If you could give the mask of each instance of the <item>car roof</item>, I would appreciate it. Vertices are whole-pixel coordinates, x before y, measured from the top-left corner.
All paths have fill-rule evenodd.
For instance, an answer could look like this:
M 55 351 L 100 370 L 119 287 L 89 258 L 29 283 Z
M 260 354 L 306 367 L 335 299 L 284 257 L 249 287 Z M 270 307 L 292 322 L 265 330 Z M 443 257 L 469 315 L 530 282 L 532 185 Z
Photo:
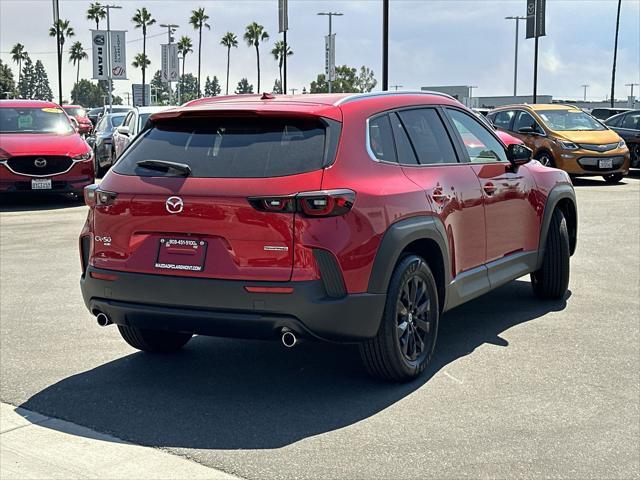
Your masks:
M 165 106 L 144 106 L 142 107 L 135 107 L 135 111 L 136 110 L 140 113 L 154 113 L 163 111 L 173 107 Z
M 577 107 L 569 104 L 513 104 L 511 105 L 506 105 L 495 108 L 494 110 L 506 110 L 518 108 L 523 109 L 527 109 L 532 111 L 551 110 L 581 110 Z
M 61 106 L 63 107 L 61 108 L 84 108 L 82 109 L 86 108 L 80 105 L 73 105 L 65 104 Z
M 0 100 L 0 107 L 13 108 L 17 107 L 44 108 L 61 108 L 57 103 L 41 100 L 14 99 L 10 99 L 8 100 Z
M 179 107 L 174 108 L 152 115 L 151 120 L 155 120 L 178 117 L 184 115 L 196 115 L 208 112 L 225 111 L 243 112 L 279 113 L 284 112 L 301 115 L 323 116 L 339 120 L 343 119 L 341 110 L 352 108 L 367 107 L 372 110 L 377 110 L 381 111 L 405 106 L 416 105 L 442 104 L 461 105 L 456 99 L 444 93 L 424 91 L 399 91 L 397 92 L 375 92 L 355 94 L 349 93 L 283 95 L 267 94 L 250 94 L 210 97 L 193 100 Z

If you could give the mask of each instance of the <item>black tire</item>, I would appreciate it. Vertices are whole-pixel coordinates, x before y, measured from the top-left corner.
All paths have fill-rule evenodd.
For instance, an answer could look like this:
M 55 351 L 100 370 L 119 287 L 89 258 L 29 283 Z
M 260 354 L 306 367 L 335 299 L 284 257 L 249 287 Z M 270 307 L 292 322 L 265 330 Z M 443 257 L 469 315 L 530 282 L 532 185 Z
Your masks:
M 436 283 L 428 266 L 420 256 L 410 255 L 401 259 L 395 268 L 389 285 L 386 303 L 379 331 L 375 337 L 360 344 L 360 353 L 366 369 L 371 376 L 388 381 L 403 382 L 412 380 L 423 372 L 430 361 L 434 350 L 437 336 L 439 317 L 439 307 Z M 411 303 L 412 311 L 407 311 L 408 304 Z M 413 292 L 418 292 L 413 295 L 413 304 L 410 301 Z
M 535 159 L 541 163 L 542 165 L 550 167 L 555 168 L 556 165 L 555 160 L 552 154 L 546 151 L 543 151 L 538 153 L 535 157 Z
M 123 339 L 131 346 L 139 350 L 156 353 L 167 353 L 176 351 L 183 347 L 191 338 L 193 334 L 185 333 L 155 330 L 147 330 L 134 327 L 118 325 L 118 329 Z
M 570 273 L 570 246 L 568 230 L 566 220 L 563 214 L 560 210 L 556 209 L 553 214 L 546 242 L 545 251 L 542 265 L 540 269 L 530 275 L 534 293 L 540 298 L 545 299 L 563 299 L 568 289 Z
M 616 184 L 620 182 L 623 179 L 624 175 L 620 173 L 618 173 L 614 174 L 604 175 L 603 178 L 607 184 Z
M 94 156 L 94 163 L 95 177 L 97 178 L 101 178 L 103 177 L 105 172 L 104 171 L 103 167 L 100 166 L 99 161 L 97 156 Z

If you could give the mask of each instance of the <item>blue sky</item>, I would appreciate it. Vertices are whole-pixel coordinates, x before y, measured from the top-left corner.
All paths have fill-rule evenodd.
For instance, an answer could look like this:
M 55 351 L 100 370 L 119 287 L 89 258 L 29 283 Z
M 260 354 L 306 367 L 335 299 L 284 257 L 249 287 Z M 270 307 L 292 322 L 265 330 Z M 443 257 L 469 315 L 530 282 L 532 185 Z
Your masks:
M 506 15 L 524 15 L 526 0 L 391 0 L 390 21 L 390 84 L 402 84 L 406 90 L 426 85 L 478 85 L 475 95 L 508 95 L 512 92 L 513 75 L 514 21 L 503 20 Z M 547 0 L 547 37 L 540 39 L 539 93 L 567 99 L 583 97 L 582 84 L 589 84 L 588 99 L 603 100 L 610 90 L 613 41 L 617 0 Z M 240 40 L 245 26 L 253 20 L 263 24 L 272 37 L 261 50 L 262 90 L 271 89 L 278 72 L 276 63 L 269 53 L 274 41 L 278 39 L 277 0 L 165 0 L 143 1 L 126 0 L 114 2 L 125 7 L 112 14 L 112 29 L 127 29 L 129 63 L 142 46 L 140 30 L 134 29 L 130 19 L 138 7 L 146 6 L 159 23 L 173 22 L 181 25 L 177 35 L 189 35 L 197 46 L 197 34 L 187 22 L 191 10 L 202 5 L 209 15 L 212 29 L 203 33 L 203 77 L 216 75 L 224 81 L 227 51 L 218 42 L 225 32 L 232 31 L 240 38 L 239 48 L 232 50 L 230 86 L 233 90 L 240 78 L 246 76 L 252 84 L 256 84 L 255 51 Z M 306 88 L 324 68 L 324 37 L 328 28 L 327 18 L 315 15 L 320 11 L 341 11 L 345 16 L 334 19 L 334 30 L 337 34 L 336 63 L 354 66 L 366 65 L 373 69 L 379 81 L 381 72 L 381 0 L 345 0 L 339 1 L 289 0 L 289 42 L 295 53 L 289 62 L 289 87 Z M 52 20 L 51 0 L 0 0 L 0 54 L 3 61 L 10 62 L 9 50 L 15 42 L 23 43 L 33 59 L 44 61 L 54 92 L 57 87 L 55 69 L 55 42 L 47 33 Z M 618 56 L 617 97 L 627 97 L 629 89 L 625 84 L 640 82 L 640 0 L 623 0 Z M 90 29 L 96 26 L 85 18 L 89 0 L 60 0 L 61 17 L 69 19 L 76 32 L 76 38 L 88 49 L 90 45 Z M 530 94 L 532 88 L 533 40 L 524 40 L 524 26 L 521 22 L 518 93 Z M 167 40 L 159 26 L 151 26 L 147 47 L 153 73 L 160 65 L 160 44 Z M 65 58 L 64 93 L 66 98 L 75 79 L 75 68 Z M 196 52 L 187 58 L 186 72 L 196 73 L 197 59 Z M 121 81 L 114 84 L 117 95 L 130 90 L 130 81 Z M 141 72 L 129 66 L 129 78 L 139 84 Z M 81 77 L 91 77 L 91 67 L 88 61 L 81 66 Z

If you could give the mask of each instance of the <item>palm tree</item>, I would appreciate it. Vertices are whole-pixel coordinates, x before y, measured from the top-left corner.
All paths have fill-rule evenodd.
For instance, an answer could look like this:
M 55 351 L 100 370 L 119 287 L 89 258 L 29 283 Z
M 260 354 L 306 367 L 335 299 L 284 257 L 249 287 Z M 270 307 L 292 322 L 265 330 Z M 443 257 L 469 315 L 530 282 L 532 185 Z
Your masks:
M 96 22 L 96 30 L 99 30 L 99 24 L 100 20 L 106 18 L 106 11 L 105 7 L 98 2 L 94 3 L 91 3 L 89 8 L 87 11 L 87 17 L 86 15 L 87 20 L 94 21 Z
M 200 98 L 201 94 L 200 90 L 201 70 L 201 57 L 202 35 L 202 28 L 205 27 L 209 30 L 211 28 L 209 24 L 205 22 L 209 19 L 209 16 L 205 14 L 205 10 L 202 7 L 197 10 L 193 10 L 189 22 L 194 28 L 199 31 L 198 61 L 197 89 L 198 95 Z
M 135 68 L 141 68 L 146 69 L 151 63 L 146 54 L 142 53 L 138 53 L 134 58 L 134 60 L 131 65 Z
M 153 25 L 156 21 L 145 7 L 137 9 L 135 15 L 131 18 L 136 28 L 142 28 L 143 38 L 143 48 L 142 57 L 149 63 L 141 63 L 140 67 L 142 70 L 142 106 L 145 106 L 145 84 L 146 66 L 150 63 L 146 56 L 146 41 L 147 27 Z
M 18 85 L 20 84 L 21 74 L 21 67 L 22 61 L 28 59 L 28 53 L 24 49 L 24 44 L 16 43 L 12 48 L 10 53 L 11 53 L 13 61 L 18 64 Z
M 279 64 L 280 85 L 281 93 L 286 93 L 282 91 L 283 87 L 283 64 L 285 56 L 285 45 L 283 41 L 277 41 L 271 51 L 271 53 L 275 59 Z M 286 49 L 286 57 L 293 55 L 293 52 L 287 44 Z
M 249 47 L 254 46 L 256 50 L 257 60 L 257 92 L 260 92 L 260 63 L 259 48 L 260 42 L 269 39 L 269 34 L 265 31 L 263 26 L 255 22 L 253 22 L 246 27 L 245 33 L 243 37 Z
M 59 102 L 62 103 L 62 56 L 66 39 L 76 35 L 68 20 L 58 19 L 49 30 L 49 35 L 52 37 L 56 37 L 59 47 L 57 60 L 58 59 L 59 70 L 58 74 L 59 78 Z
M 235 34 L 231 32 L 227 32 L 222 38 L 220 44 L 227 48 L 227 61 L 226 84 L 226 89 L 225 94 L 228 95 L 229 89 L 229 82 L 230 60 L 230 51 L 232 47 L 237 48 L 238 44 L 237 38 Z
M 182 89 L 184 79 L 185 69 L 185 65 L 186 55 L 193 52 L 193 48 L 192 40 L 187 36 L 182 36 L 178 42 L 177 47 L 178 51 L 182 56 L 182 69 L 181 80 L 178 87 L 180 89 Z
M 611 98 L 610 100 L 612 109 L 614 107 L 615 99 L 615 78 L 616 74 L 617 52 L 619 29 L 620 18 L 621 4 L 622 0 L 618 0 L 617 14 L 615 36 L 614 49 L 613 64 L 612 73 L 611 94 Z
M 69 61 L 76 65 L 77 63 L 77 76 L 76 83 L 80 82 L 79 81 L 79 75 L 80 61 L 83 59 L 87 59 L 88 55 L 85 51 L 80 41 L 76 41 L 70 48 L 69 55 Z

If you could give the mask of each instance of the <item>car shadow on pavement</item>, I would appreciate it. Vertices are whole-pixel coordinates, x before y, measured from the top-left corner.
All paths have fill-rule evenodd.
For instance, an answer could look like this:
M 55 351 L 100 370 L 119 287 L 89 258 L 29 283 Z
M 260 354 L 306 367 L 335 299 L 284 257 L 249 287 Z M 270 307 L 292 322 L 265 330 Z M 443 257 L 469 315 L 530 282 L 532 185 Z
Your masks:
M 81 196 L 75 197 L 68 195 L 61 194 L 39 195 L 32 196 L 27 194 L 19 194 L 15 195 L 9 194 L 2 194 L 0 197 L 0 212 L 36 211 L 61 209 L 80 206 L 84 204 L 84 200 Z
M 361 366 L 357 347 L 307 342 L 294 349 L 286 350 L 277 342 L 250 341 L 197 337 L 181 352 L 168 356 L 135 353 L 62 380 L 37 393 L 20 406 L 26 409 L 69 421 L 143 445 L 158 447 L 213 449 L 274 449 L 316 435 L 348 426 L 374 415 L 421 388 L 441 369 L 486 343 L 508 347 L 509 343 L 499 335 L 514 326 L 538 319 L 548 313 L 565 309 L 566 301 L 540 301 L 533 296 L 529 282 L 515 281 L 485 296 L 447 313 L 441 321 L 438 343 L 430 368 L 416 381 L 406 384 L 388 384 L 370 379 Z

